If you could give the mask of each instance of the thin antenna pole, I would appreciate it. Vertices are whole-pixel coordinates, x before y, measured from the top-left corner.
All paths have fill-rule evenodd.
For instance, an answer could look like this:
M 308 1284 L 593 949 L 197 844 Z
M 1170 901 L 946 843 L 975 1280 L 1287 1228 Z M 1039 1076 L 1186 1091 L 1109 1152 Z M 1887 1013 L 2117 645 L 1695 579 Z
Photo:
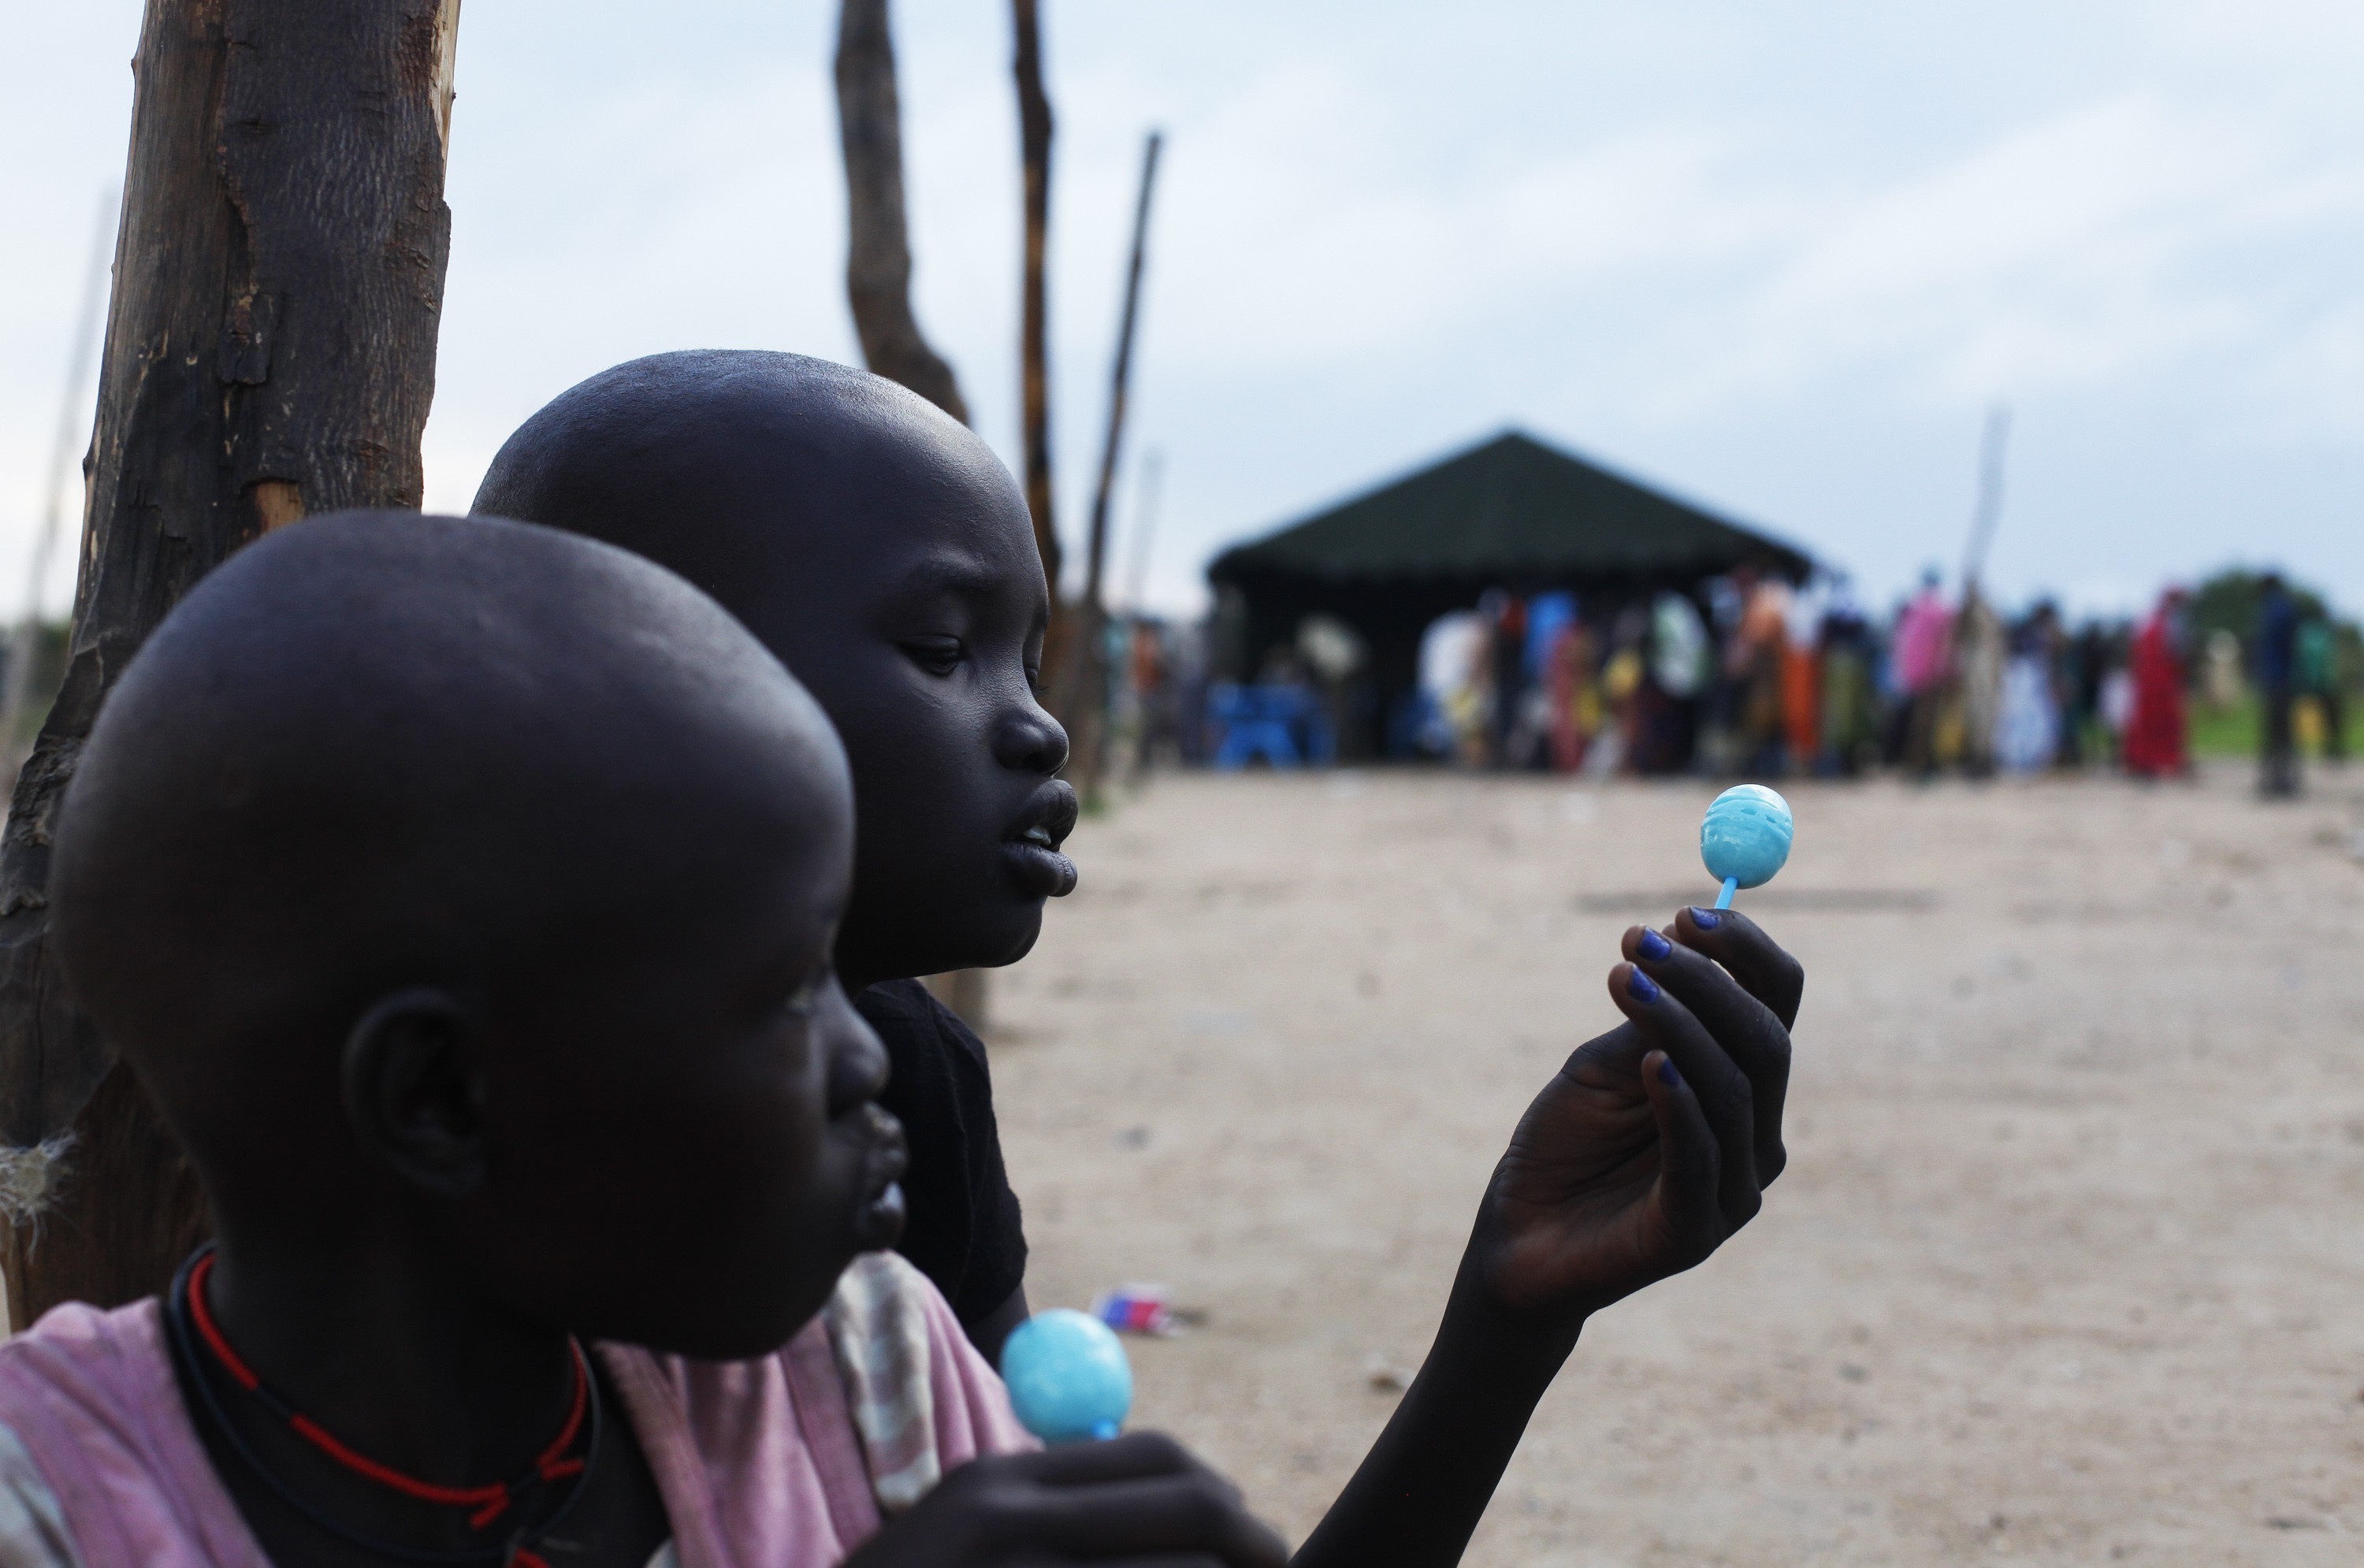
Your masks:
M 1975 595 L 2003 505 L 2005 450 L 2012 421 L 2009 406 L 1997 402 L 1989 410 L 1983 431 L 1977 497 L 1964 571 L 1965 595 Z
M 1127 599 L 1130 610 L 1137 616 L 1143 609 L 1147 572 L 1154 533 L 1162 482 L 1163 452 L 1154 448 L 1144 453 L 1138 485 Z
M 20 619 L 15 628 L 0 693 L 0 753 L 6 754 L 12 777 L 17 765 L 18 732 L 29 691 L 31 667 L 39 644 L 43 594 L 64 516 L 64 500 L 74 464 L 75 450 L 89 405 L 100 312 L 106 297 L 108 252 L 120 197 L 111 190 L 102 199 L 95 223 L 91 252 L 56 436 L 44 519 L 35 543 Z

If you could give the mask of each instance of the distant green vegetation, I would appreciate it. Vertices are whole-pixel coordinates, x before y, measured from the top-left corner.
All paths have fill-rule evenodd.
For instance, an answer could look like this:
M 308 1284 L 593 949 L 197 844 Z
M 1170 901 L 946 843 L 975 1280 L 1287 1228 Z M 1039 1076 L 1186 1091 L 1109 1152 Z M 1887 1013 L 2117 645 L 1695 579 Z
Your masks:
M 2190 749 L 2198 757 L 2255 757 L 2259 750 L 2262 728 L 2262 703 L 2254 692 L 2247 694 L 2236 704 L 2221 707 L 2196 699 L 2190 707 Z M 2346 755 L 2350 758 L 2364 756 L 2364 705 L 2351 695 L 2346 706 Z M 2321 747 L 2302 745 L 2302 754 L 2311 757 L 2321 755 Z M 2302 737 L 2307 733 L 2302 717 Z
M 2255 639 L 2262 598 L 2262 573 L 2236 568 L 2219 572 L 2201 584 L 2194 592 L 2189 613 L 2195 650 L 2204 647 L 2212 632 L 2228 631 L 2240 642 L 2244 669 L 2254 669 Z M 2303 584 L 2292 582 L 2287 584 L 2303 618 L 2328 617 L 2336 634 L 2336 659 L 2342 684 L 2352 692 L 2364 686 L 2364 630 L 2354 620 L 2341 618 L 2319 593 Z

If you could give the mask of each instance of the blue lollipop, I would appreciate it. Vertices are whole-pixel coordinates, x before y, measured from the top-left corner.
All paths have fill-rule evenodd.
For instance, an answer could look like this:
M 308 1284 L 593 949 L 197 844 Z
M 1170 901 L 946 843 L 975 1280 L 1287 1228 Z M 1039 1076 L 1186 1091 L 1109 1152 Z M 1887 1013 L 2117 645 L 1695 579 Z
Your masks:
M 1714 908 L 1728 908 L 1737 888 L 1754 888 L 1769 881 L 1783 867 L 1792 844 L 1793 824 L 1791 810 L 1779 794 L 1760 784 L 1741 784 L 1726 790 L 1712 803 L 1701 824 L 1701 849 L 1705 868 L 1723 884 Z
M 1133 1383 L 1127 1355 L 1116 1335 L 1100 1320 L 1073 1308 L 1054 1308 L 1037 1314 L 1009 1334 L 1001 1352 L 1001 1373 L 1019 1419 L 1033 1434 L 1051 1444 L 1115 1437 L 1131 1407 Z

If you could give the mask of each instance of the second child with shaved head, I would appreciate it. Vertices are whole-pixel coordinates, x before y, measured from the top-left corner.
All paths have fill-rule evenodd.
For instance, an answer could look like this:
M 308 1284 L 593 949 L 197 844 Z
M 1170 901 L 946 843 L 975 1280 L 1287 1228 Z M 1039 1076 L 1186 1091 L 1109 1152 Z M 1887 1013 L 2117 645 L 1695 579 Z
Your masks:
M 902 387 L 859 371 L 780 352 L 692 351 L 633 361 L 583 382 L 531 417 L 501 450 L 477 495 L 475 511 L 574 530 L 652 557 L 712 593 L 808 685 L 840 731 L 853 769 L 857 840 L 853 889 L 836 946 L 838 972 L 893 1060 L 886 1099 L 906 1124 L 911 1149 L 906 1252 L 953 1300 L 972 1339 L 989 1351 L 1026 1312 L 1019 1209 L 1002 1169 L 983 1045 L 913 977 L 1016 962 L 1038 936 L 1044 901 L 1071 890 L 1076 873 L 1059 848 L 1076 816 L 1064 731 L 1038 702 L 1050 601 L 1025 505 L 1007 470 L 974 433 Z M 1433 1347 L 1377 1446 L 1296 1560 L 1304 1568 L 1442 1565 L 1457 1562 L 1537 1402 L 1595 1311 L 1704 1259 L 1752 1217 L 1785 1161 L 1780 1121 L 1802 971 L 1742 915 L 1685 909 L 1665 929 L 1629 929 L 1608 988 L 1626 1021 L 1578 1050 L 1533 1100 L 1489 1184 Z

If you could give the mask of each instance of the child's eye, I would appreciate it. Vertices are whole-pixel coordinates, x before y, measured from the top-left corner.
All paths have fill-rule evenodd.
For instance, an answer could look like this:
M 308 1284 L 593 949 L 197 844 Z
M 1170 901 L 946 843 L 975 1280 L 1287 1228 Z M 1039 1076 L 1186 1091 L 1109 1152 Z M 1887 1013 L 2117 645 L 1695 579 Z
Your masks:
M 782 1010 L 796 1017 L 810 1016 L 821 984 L 829 973 L 829 967 L 824 965 L 814 969 L 781 1003 Z
M 931 637 L 907 640 L 903 645 L 905 651 L 920 667 L 936 675 L 951 674 L 964 660 L 965 651 L 959 639 L 948 637 Z

